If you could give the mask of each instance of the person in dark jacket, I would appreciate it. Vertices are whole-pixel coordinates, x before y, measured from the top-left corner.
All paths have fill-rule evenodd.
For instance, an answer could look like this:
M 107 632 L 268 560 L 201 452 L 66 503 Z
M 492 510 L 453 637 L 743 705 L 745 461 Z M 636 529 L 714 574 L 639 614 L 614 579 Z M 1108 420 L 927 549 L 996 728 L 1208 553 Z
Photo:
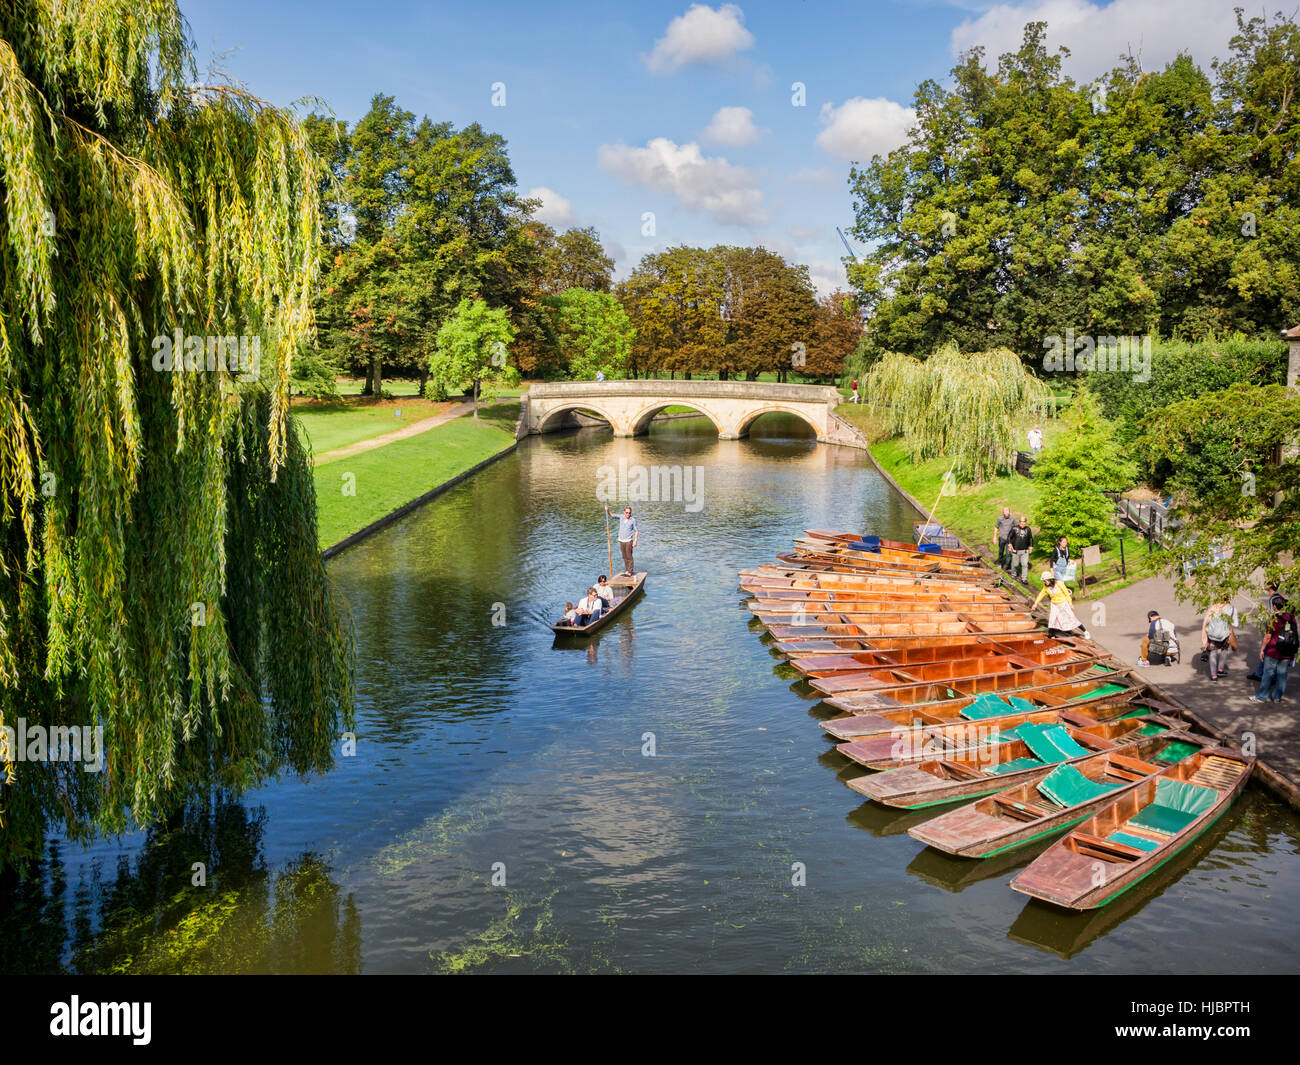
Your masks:
M 1025 516 L 1021 516 L 1018 522 L 1010 531 L 1008 535 L 1008 549 L 1011 559 L 1010 572 L 1014 575 L 1018 566 L 1020 570 L 1020 579 L 1022 583 L 1028 583 L 1029 556 L 1033 541 L 1033 535 Z
M 998 548 L 997 564 L 1004 569 L 1010 568 L 1010 557 L 1007 544 L 1009 533 L 1016 523 L 1009 507 L 1004 506 L 1000 515 L 995 521 L 995 538 Z
M 1256 702 L 1281 701 L 1285 691 L 1288 671 L 1300 647 L 1300 634 L 1297 630 L 1296 616 L 1287 609 L 1287 600 L 1278 594 L 1271 602 L 1274 617 L 1265 635 L 1260 654 L 1262 669 L 1262 678 L 1258 691 L 1250 700 Z

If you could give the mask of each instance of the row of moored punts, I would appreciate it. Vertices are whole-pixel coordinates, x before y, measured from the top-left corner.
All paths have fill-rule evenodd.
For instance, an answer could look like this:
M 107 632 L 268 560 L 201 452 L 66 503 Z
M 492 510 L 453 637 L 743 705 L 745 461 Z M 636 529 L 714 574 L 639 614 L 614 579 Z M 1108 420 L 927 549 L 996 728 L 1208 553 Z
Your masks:
M 1124 665 L 1088 638 L 1051 636 L 1024 602 L 1005 590 L 996 572 L 964 550 L 811 529 L 774 562 L 741 572 L 740 587 L 752 596 L 748 606 L 775 641 L 773 645 L 839 715 L 821 724 L 846 758 L 871 771 L 847 783 L 873 802 L 903 809 L 953 806 L 909 831 L 916 840 L 958 857 L 983 860 L 1061 836 L 1010 882 L 1016 891 L 1078 911 L 1100 907 L 1160 868 L 1208 829 L 1230 806 L 1252 773 L 1255 759 L 1192 732 L 1175 707 L 1163 701 Z

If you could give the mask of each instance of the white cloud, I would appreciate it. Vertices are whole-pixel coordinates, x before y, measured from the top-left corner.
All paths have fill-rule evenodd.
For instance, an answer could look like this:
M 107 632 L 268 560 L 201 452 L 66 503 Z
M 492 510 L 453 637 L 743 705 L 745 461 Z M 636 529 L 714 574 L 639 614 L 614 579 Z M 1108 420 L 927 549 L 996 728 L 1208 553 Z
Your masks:
M 822 105 L 820 119 L 825 128 L 817 135 L 816 144 L 830 154 L 848 161 L 867 162 L 876 154 L 884 155 L 902 144 L 916 119 L 915 111 L 883 97 L 871 98 L 854 97 L 837 107 L 830 103 Z
M 626 184 L 643 186 L 674 195 L 688 209 L 709 214 L 717 223 L 751 225 L 766 222 L 767 214 L 762 203 L 762 193 L 751 174 L 743 167 L 734 166 L 721 157 L 705 157 L 695 142 L 679 145 L 666 138 L 654 138 L 644 147 L 631 147 L 623 144 L 599 146 L 598 157 L 600 167 Z
M 719 109 L 713 116 L 709 124 L 701 133 L 702 140 L 734 147 L 742 147 L 755 144 L 766 130 L 761 130 L 754 124 L 752 111 L 748 108 L 735 106 L 727 106 Z
M 524 198 L 541 200 L 542 204 L 532 217 L 558 229 L 568 228 L 577 220 L 571 201 L 544 185 L 529 189 Z
M 650 72 L 661 74 L 671 73 L 688 64 L 723 62 L 754 44 L 754 36 L 745 28 L 743 11 L 736 4 L 723 4 L 716 10 L 704 4 L 692 4 L 686 13 L 671 20 L 664 36 L 657 41 L 651 53 L 643 58 Z
M 811 226 L 796 224 L 787 225 L 786 233 L 798 245 L 805 245 L 813 241 L 825 238 L 826 232 L 823 227 Z
M 1063 63 L 1066 74 L 1086 82 L 1106 74 L 1130 48 L 1147 70 L 1159 69 L 1183 50 L 1191 53 L 1205 68 L 1215 55 L 1223 52 L 1236 27 L 1232 4 L 1221 0 L 1182 0 L 1177 4 L 1158 4 L 1145 0 L 1115 0 L 1104 7 L 1086 0 L 1039 0 L 1027 3 L 995 5 L 978 17 L 965 20 L 952 31 L 950 42 L 953 57 L 975 46 L 984 46 L 988 63 L 993 66 L 1002 53 L 1017 51 L 1022 42 L 1025 23 L 1046 20 L 1048 28 L 1047 44 L 1052 51 L 1064 44 L 1072 53 Z

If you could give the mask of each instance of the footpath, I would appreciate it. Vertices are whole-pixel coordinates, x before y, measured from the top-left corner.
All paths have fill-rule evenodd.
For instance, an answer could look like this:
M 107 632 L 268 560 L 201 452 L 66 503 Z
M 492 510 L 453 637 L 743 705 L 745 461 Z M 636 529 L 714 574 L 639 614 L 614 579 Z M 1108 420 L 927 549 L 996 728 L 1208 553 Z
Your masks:
M 1075 599 L 1076 611 L 1095 637 L 1123 662 L 1136 664 L 1148 625 L 1147 612 L 1154 608 L 1174 624 L 1180 650 L 1180 661 L 1172 666 L 1135 667 L 1135 673 L 1170 696 L 1204 724 L 1233 740 L 1233 746 L 1242 747 L 1247 733 L 1254 736 L 1255 750 L 1267 774 L 1270 770 L 1290 786 L 1292 803 L 1300 806 L 1300 677 L 1290 677 L 1288 691 L 1281 702 L 1260 704 L 1248 701 L 1258 688 L 1258 682 L 1246 680 L 1259 661 L 1260 634 L 1244 620 L 1258 605 L 1244 596 L 1233 600 L 1244 622 L 1237 630 L 1238 650 L 1230 654 L 1227 677 L 1211 682 L 1200 658 L 1201 616 L 1191 604 L 1176 601 L 1172 579 L 1152 576 L 1097 600 Z M 1094 603 L 1105 610 L 1094 622 Z
M 439 414 L 411 423 L 391 432 L 365 439 L 344 447 L 321 453 L 314 457 L 314 465 L 323 465 L 418 435 L 470 412 L 473 408 L 473 401 L 468 401 L 453 407 Z

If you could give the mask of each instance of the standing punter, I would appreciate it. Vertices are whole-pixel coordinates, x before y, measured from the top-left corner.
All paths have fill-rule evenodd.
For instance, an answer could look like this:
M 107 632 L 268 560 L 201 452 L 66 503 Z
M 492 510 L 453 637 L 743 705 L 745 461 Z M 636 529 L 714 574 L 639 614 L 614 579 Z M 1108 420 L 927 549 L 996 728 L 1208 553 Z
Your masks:
M 628 505 L 619 518 L 619 526 L 618 537 L 620 549 L 625 566 L 625 576 L 633 576 L 634 572 L 633 552 L 636 546 L 639 535 L 636 521 L 632 516 L 632 508 Z M 614 516 L 606 503 L 607 516 Z

